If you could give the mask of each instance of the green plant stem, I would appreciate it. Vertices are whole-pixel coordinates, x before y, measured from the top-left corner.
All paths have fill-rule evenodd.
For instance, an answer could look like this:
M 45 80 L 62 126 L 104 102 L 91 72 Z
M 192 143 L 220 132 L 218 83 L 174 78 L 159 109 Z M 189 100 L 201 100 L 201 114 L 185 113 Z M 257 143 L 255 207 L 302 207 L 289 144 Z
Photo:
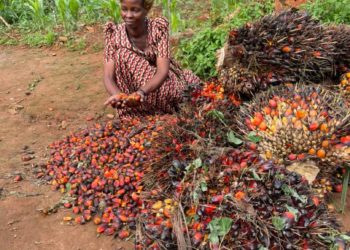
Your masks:
M 343 187 L 341 197 L 341 212 L 343 213 L 345 212 L 346 202 L 348 187 L 349 180 L 350 174 L 350 166 L 346 166 L 346 171 L 343 180 Z

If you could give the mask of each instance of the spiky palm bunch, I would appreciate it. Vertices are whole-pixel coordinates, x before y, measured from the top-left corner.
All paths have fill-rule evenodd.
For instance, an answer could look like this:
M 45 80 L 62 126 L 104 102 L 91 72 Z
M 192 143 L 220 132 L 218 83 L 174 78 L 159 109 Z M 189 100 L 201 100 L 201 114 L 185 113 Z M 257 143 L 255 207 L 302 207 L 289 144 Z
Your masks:
M 350 124 L 350 113 L 341 95 L 325 89 L 321 87 L 309 86 L 281 86 L 273 88 L 266 92 L 258 95 L 250 102 L 241 107 L 238 117 L 238 125 L 244 134 L 256 133 L 260 141 L 258 143 L 258 149 L 265 159 L 273 159 L 279 162 L 288 163 L 295 160 L 303 160 L 307 158 L 311 158 L 324 163 L 322 170 L 327 171 L 332 171 L 335 169 L 328 166 L 340 164 L 345 159 L 340 153 L 347 143 L 343 136 L 349 134 Z
M 224 66 L 220 73 L 223 84 L 231 87 L 225 89 L 230 92 L 243 95 L 250 95 L 266 88 L 266 86 L 289 82 L 292 83 L 300 82 L 309 83 L 330 83 L 325 80 L 337 77 L 350 67 L 350 29 L 346 26 L 326 26 L 321 24 L 305 12 L 293 10 L 289 10 L 281 13 L 267 16 L 251 24 L 247 24 L 241 28 L 230 31 L 229 36 L 228 47 L 229 55 L 232 59 L 229 64 Z

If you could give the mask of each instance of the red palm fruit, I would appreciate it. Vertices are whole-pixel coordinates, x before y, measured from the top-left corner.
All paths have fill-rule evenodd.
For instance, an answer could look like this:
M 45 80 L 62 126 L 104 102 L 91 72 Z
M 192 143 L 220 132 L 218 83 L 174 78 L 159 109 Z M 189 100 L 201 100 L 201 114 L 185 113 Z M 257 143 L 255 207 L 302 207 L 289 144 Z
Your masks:
M 192 238 L 193 243 L 196 247 L 197 246 L 203 241 L 204 237 L 202 233 L 198 232 L 196 232 Z
M 109 236 L 113 235 L 116 231 L 116 229 L 112 227 L 108 227 L 110 228 L 105 229 L 104 234 L 108 236 Z
M 350 143 L 350 136 L 348 135 L 349 136 L 341 137 L 341 142 L 342 144 L 346 144 Z
M 311 131 L 315 131 L 319 128 L 319 124 L 317 123 L 312 123 L 311 125 L 310 123 L 309 130 Z
M 211 199 L 211 203 L 218 204 L 219 204 L 223 201 L 224 197 L 223 195 L 215 195 L 217 196 L 213 196 Z
M 248 148 L 253 151 L 256 151 L 257 149 L 257 144 L 250 142 L 248 144 Z
M 108 228 L 107 227 L 104 223 L 104 225 L 101 225 L 97 227 L 97 230 L 96 228 L 97 233 L 102 234 L 100 233 L 106 232 L 104 231 Z
M 123 240 L 124 239 L 128 237 L 130 236 L 128 235 L 130 235 L 128 231 L 124 230 L 122 230 L 118 233 L 118 237 Z
M 75 207 L 77 206 L 73 207 L 73 209 L 72 210 L 74 214 L 79 214 L 80 210 L 79 207 Z
M 315 196 L 313 196 L 312 199 L 313 203 L 316 207 L 319 206 L 320 202 L 320 201 L 319 197 Z
M 14 182 L 18 182 L 22 180 L 22 179 L 21 175 L 16 175 L 14 178 Z
M 269 102 L 269 106 L 272 108 L 276 108 L 277 106 L 277 102 L 275 100 L 271 99 Z
M 128 217 L 124 215 L 120 214 L 119 216 L 118 214 L 118 218 L 123 222 L 127 222 L 128 221 Z
M 136 202 L 139 200 L 139 194 L 138 196 L 136 192 L 133 192 L 131 196 L 132 200 Z
M 78 224 L 82 224 L 81 225 L 85 224 L 85 220 L 83 216 L 80 216 L 75 218 L 75 222 Z
M 284 218 L 291 221 L 295 221 L 295 215 L 291 212 L 284 212 L 283 217 Z
M 204 211 L 205 215 L 211 215 L 215 212 L 216 208 L 216 206 L 208 204 L 209 205 L 207 205 L 204 207 Z
M 301 153 L 303 154 L 298 154 L 297 156 L 297 160 L 304 160 L 305 158 L 305 154 Z
M 70 203 L 64 203 L 64 207 L 67 208 L 71 208 L 72 206 L 72 204 Z
M 334 192 L 339 193 L 341 193 L 343 189 L 343 185 L 341 184 L 337 184 L 333 186 L 333 188 Z
M 293 161 L 297 159 L 297 155 L 295 154 L 290 154 L 288 157 L 289 160 Z

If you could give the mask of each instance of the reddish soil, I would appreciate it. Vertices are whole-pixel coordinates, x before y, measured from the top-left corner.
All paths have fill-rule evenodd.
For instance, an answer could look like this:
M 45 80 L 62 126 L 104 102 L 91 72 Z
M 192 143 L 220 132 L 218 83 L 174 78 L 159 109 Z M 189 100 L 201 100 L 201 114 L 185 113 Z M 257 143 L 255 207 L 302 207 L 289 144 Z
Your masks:
M 61 194 L 55 191 L 51 191 L 50 186 L 39 183 L 32 174 L 32 164 L 42 161 L 45 155 L 46 146 L 51 142 L 60 138 L 69 133 L 94 122 L 108 119 L 103 112 L 103 102 L 107 96 L 102 83 L 102 73 L 103 59 L 102 52 L 88 52 L 83 55 L 79 52 L 68 52 L 64 50 L 31 49 L 19 47 L 0 47 L 0 153 L 0 235 L 1 249 L 7 250 L 18 249 L 28 250 L 45 249 L 133 249 L 133 243 L 120 242 L 110 237 L 96 237 L 96 226 L 91 223 L 83 226 L 63 222 L 63 217 L 71 215 L 70 210 L 60 209 L 53 215 L 44 216 L 36 210 L 52 206 L 60 200 Z M 24 165 L 21 159 L 21 152 L 24 146 L 35 152 L 35 159 Z M 15 174 L 21 174 L 25 179 L 17 183 L 13 180 Z M 29 96 L 25 94 L 31 86 L 32 90 Z M 66 129 L 62 129 L 62 121 L 67 124 Z M 107 113 L 113 114 L 113 110 L 107 110 Z M 95 118 L 88 122 L 87 118 Z M 16 105 L 18 112 L 14 112 Z
M 32 174 L 33 169 L 32 165 L 45 159 L 46 147 L 50 142 L 57 140 L 70 133 L 95 122 L 107 120 L 106 113 L 113 114 L 113 110 L 109 109 L 104 113 L 103 102 L 107 96 L 102 83 L 102 71 L 103 59 L 102 52 L 91 52 L 95 49 L 88 50 L 83 54 L 79 52 L 70 52 L 60 49 L 32 49 L 20 47 L 0 47 L 0 153 L 0 235 L 1 249 L 11 250 L 16 249 L 26 250 L 47 249 L 82 249 L 86 250 L 107 249 L 133 249 L 131 242 L 120 242 L 110 237 L 103 237 L 98 238 L 95 231 L 96 227 L 91 223 L 83 226 L 63 222 L 63 217 L 71 215 L 70 210 L 60 209 L 53 215 L 43 216 L 37 209 L 49 207 L 58 202 L 62 196 L 59 192 L 51 191 L 50 186 L 39 183 Z M 35 152 L 35 159 L 26 164 L 21 160 L 22 152 L 24 146 Z M 350 217 L 348 213 L 340 218 L 346 230 L 350 230 Z M 20 174 L 25 178 L 16 184 L 13 179 L 15 174 Z M 97 39 L 97 43 L 103 44 L 102 40 Z M 31 85 L 30 95 L 26 95 Z M 350 212 L 350 202 L 346 209 Z

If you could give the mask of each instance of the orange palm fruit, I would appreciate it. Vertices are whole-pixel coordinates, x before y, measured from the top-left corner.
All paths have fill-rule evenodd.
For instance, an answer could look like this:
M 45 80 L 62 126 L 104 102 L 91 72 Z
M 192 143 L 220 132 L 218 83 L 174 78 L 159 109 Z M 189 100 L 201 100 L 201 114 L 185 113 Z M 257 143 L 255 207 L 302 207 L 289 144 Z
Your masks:
M 321 131 L 327 133 L 329 131 L 328 126 L 326 123 L 322 123 L 324 124 L 321 124 L 320 129 Z
M 323 142 L 322 140 L 322 146 L 323 148 L 327 148 L 329 145 L 329 141 L 328 140 L 324 140 Z
M 290 53 L 292 50 L 289 46 L 286 46 L 282 47 L 281 51 L 282 49 L 282 52 L 286 53 Z
M 326 157 L 326 153 L 324 149 L 319 149 L 317 152 L 317 156 L 320 158 L 325 158 Z
M 315 155 L 316 154 L 316 150 L 312 148 L 307 152 L 311 155 Z
M 303 119 L 306 115 L 306 114 L 305 110 L 301 109 L 299 110 L 297 110 L 296 115 L 297 118 L 299 119 Z

